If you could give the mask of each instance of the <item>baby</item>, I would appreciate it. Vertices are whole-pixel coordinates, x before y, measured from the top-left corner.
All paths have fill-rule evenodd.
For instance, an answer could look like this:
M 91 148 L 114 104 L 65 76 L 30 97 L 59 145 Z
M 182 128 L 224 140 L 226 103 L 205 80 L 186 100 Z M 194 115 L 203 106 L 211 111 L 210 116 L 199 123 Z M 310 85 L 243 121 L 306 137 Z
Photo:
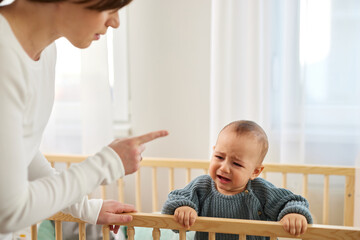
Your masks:
M 268 181 L 258 177 L 264 168 L 262 163 L 268 150 L 268 142 L 266 134 L 259 125 L 251 121 L 236 121 L 227 125 L 220 131 L 216 144 L 213 148 L 213 153 L 209 168 L 209 175 L 201 175 L 188 184 L 185 188 L 171 191 L 161 213 L 174 215 L 175 220 L 187 228 L 191 227 L 198 216 L 245 219 L 271 221 L 280 221 L 286 231 L 297 236 L 306 232 L 308 222 L 312 224 L 312 218 L 309 209 L 309 205 L 306 199 L 285 189 L 276 187 Z M 238 239 L 238 235 L 216 233 L 216 239 Z M 194 239 L 208 239 L 208 232 L 197 232 Z M 247 239 L 266 239 L 265 237 L 253 236 L 248 236 Z

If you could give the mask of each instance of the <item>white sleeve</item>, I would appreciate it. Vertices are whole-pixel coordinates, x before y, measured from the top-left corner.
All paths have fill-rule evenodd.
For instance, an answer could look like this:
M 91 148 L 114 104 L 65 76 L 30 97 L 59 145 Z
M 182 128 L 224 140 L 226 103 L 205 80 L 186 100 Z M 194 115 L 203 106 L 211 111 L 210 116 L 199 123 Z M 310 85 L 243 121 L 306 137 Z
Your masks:
M 74 204 L 69 207 L 62 210 L 65 213 L 70 214 L 75 217 L 92 224 L 96 224 L 98 216 L 102 206 L 103 200 L 101 199 L 93 199 L 89 200 L 87 196 L 84 196 L 79 202 Z M 30 181 L 51 175 L 60 174 L 53 168 L 52 168 L 50 164 L 43 155 L 40 151 L 39 151 L 31 163 L 28 168 L 29 176 L 29 181 Z
M 110 183 L 124 175 L 124 169 L 121 161 L 117 154 L 109 147 L 104 147 L 100 152 L 81 163 L 75 164 L 70 168 L 58 174 L 36 178 L 37 173 L 33 174 L 33 170 L 29 173 L 28 164 L 26 160 L 27 154 L 23 142 L 24 134 L 22 126 L 23 113 L 25 110 L 26 96 L 27 88 L 21 75 L 22 71 L 19 61 L 13 54 L 4 54 L 8 49 L 0 46 L 0 63 L 8 63 L 6 64 L 0 64 L 0 233 L 7 233 L 15 231 L 31 225 L 40 221 L 78 202 L 82 201 L 84 196 L 92 192 L 98 185 Z M 42 169 L 38 175 L 45 174 L 47 170 Z M 30 176 L 33 181 L 28 181 Z

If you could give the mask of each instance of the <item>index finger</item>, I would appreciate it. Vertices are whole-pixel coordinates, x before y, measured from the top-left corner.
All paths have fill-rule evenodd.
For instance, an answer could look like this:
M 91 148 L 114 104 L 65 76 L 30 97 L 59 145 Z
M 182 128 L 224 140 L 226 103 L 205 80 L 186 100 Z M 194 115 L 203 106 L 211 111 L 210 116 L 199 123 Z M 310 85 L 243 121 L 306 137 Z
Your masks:
M 168 135 L 168 131 L 164 130 L 159 130 L 161 131 L 157 131 L 151 132 L 134 138 L 141 144 L 146 143 L 161 137 L 167 136 Z

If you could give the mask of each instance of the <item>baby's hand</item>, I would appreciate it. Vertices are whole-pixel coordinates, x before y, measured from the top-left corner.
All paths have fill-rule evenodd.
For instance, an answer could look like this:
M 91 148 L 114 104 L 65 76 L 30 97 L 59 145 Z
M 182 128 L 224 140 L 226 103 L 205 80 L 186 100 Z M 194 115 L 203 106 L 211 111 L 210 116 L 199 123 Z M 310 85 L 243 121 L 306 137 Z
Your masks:
M 280 223 L 282 223 L 284 230 L 290 233 L 290 234 L 298 236 L 305 233 L 307 229 L 307 222 L 306 218 L 302 215 L 300 214 L 292 213 L 284 216 L 280 221 Z
M 197 217 L 197 212 L 192 208 L 187 206 L 183 206 L 178 208 L 177 208 L 174 213 L 174 216 L 175 220 L 186 228 L 188 229 L 189 228 L 194 224 Z

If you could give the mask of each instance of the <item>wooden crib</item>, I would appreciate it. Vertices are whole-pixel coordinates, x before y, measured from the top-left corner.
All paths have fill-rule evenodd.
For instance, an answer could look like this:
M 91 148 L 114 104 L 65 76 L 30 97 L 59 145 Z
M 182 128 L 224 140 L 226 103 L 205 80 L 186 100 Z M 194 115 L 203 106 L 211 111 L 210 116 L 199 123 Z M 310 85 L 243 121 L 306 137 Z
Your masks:
M 354 219 L 354 200 L 355 168 L 349 167 L 345 167 L 302 165 L 272 164 L 267 163 L 261 176 L 266 179 L 272 174 L 279 175 L 282 183 L 282 187 L 287 188 L 289 180 L 289 176 L 295 174 L 300 176 L 302 188 L 301 192 L 294 192 L 302 195 L 307 198 L 310 197 L 309 192 L 309 177 L 313 175 L 321 175 L 323 179 L 322 215 L 320 224 L 310 224 L 306 233 L 299 238 L 302 239 L 360 239 L 360 228 L 353 227 Z M 160 239 L 160 229 L 175 229 L 179 230 L 179 239 L 186 239 L 186 230 L 181 227 L 178 223 L 174 221 L 173 216 L 158 214 L 159 208 L 166 197 L 159 198 L 159 182 L 168 182 L 168 190 L 165 194 L 174 189 L 179 175 L 178 170 L 184 177 L 182 187 L 191 181 L 194 177 L 194 171 L 198 174 L 206 174 L 208 170 L 209 161 L 205 160 L 175 159 L 144 158 L 141 164 L 140 170 L 134 174 L 136 176 L 127 176 L 124 178 L 133 177 L 135 182 L 135 198 L 134 203 L 139 213 L 131 213 L 133 216 L 133 221 L 126 225 L 128 230 L 128 239 L 134 239 L 135 227 L 148 227 L 153 228 L 152 235 L 154 239 Z M 277 239 L 277 237 L 294 238 L 283 230 L 281 225 L 277 222 L 201 217 L 200 216 L 190 230 L 197 231 L 209 232 L 209 239 L 215 239 L 215 233 L 229 233 L 239 235 L 239 239 L 246 239 L 246 235 L 268 236 L 271 239 Z M 330 178 L 334 176 L 340 176 L 344 178 L 343 203 L 343 217 L 342 226 L 338 225 L 329 225 L 329 215 L 330 211 L 329 204 L 331 190 Z M 69 215 L 59 213 L 48 219 L 55 221 L 56 240 L 62 239 L 61 223 L 64 221 L 79 223 L 79 239 L 86 239 L 84 222 Z M 86 159 L 86 156 L 74 156 L 46 155 L 47 158 L 54 167 L 57 164 L 66 164 L 68 168 L 73 163 L 77 163 Z M 144 202 L 142 199 L 142 192 L 144 189 L 141 184 L 144 182 L 151 182 L 151 200 L 152 206 L 151 213 L 141 213 Z M 117 183 L 118 193 L 118 200 L 122 202 L 131 203 L 124 194 L 127 185 L 124 179 L 119 179 Z M 167 171 L 168 178 L 158 181 L 158 171 Z M 109 231 L 108 226 L 103 226 L 103 239 L 109 239 Z M 32 228 L 32 239 L 37 239 L 37 227 L 35 224 Z M 101 186 L 101 194 L 104 199 L 106 198 L 106 186 Z M 144 172 L 151 173 L 150 176 L 144 176 Z M 145 199 L 150 199 L 150 196 Z

